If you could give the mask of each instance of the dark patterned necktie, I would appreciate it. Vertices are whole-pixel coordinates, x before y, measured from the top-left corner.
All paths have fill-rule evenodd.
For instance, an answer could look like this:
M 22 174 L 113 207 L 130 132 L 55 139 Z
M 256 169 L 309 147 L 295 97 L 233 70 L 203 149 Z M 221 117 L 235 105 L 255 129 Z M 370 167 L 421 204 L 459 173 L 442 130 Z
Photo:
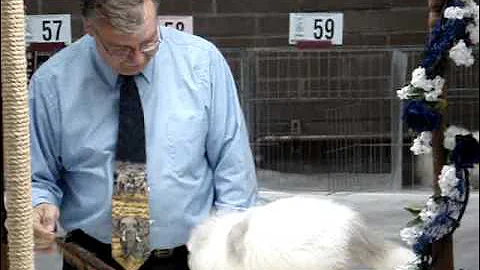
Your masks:
M 121 76 L 122 84 L 120 91 L 119 122 L 118 137 L 116 152 L 116 165 L 112 204 L 112 255 L 126 270 L 134 270 L 139 268 L 147 258 L 149 254 L 148 232 L 149 234 L 148 188 L 145 169 L 146 165 L 145 136 L 143 112 L 139 93 L 133 76 Z

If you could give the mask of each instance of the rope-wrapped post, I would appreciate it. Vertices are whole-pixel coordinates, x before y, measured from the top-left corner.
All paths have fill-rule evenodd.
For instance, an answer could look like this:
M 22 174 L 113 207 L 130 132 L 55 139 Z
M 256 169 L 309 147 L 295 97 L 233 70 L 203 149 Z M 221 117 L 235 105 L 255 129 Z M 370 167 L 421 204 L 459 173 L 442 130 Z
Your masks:
M 7 215 L 6 226 L 8 230 L 9 260 L 11 270 L 33 269 L 33 237 L 31 191 L 31 176 L 28 104 L 25 43 L 24 26 L 25 23 L 24 6 L 23 0 L 2 0 L 1 5 L 1 68 L 3 109 L 2 114 L 3 118 L 4 164 L 5 189 L 7 199 L 6 203 Z
M 447 112 L 446 109 L 441 112 L 442 116 L 442 121 L 439 128 L 436 130 L 432 131 L 432 145 L 434 178 L 432 179 L 433 183 L 434 195 L 440 195 L 440 190 L 438 182 L 438 177 L 440 174 L 443 166 L 445 165 L 446 159 L 443 143 L 444 137 L 443 133 L 445 128 L 445 120 Z M 432 265 L 432 270 L 454 270 L 453 249 L 453 242 L 452 235 L 450 234 L 432 244 L 432 256 L 433 260 Z M 447 0 L 428 0 L 429 13 L 428 18 L 428 26 L 430 31 L 433 28 L 437 21 L 441 19 L 443 10 Z M 447 98 L 447 88 L 445 85 L 444 87 L 442 96 L 446 100 Z M 446 59 L 441 61 L 447 61 Z

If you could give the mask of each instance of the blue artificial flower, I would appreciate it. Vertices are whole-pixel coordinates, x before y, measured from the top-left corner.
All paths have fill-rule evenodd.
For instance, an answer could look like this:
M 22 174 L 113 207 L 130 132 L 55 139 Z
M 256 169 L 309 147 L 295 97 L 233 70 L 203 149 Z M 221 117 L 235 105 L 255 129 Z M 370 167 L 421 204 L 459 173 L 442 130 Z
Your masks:
M 419 237 L 418 236 L 417 242 L 413 245 L 413 249 L 414 253 L 420 255 L 424 255 L 428 254 L 430 245 L 432 242 L 430 238 L 427 235 L 423 234 Z
M 459 40 L 462 39 L 467 43 L 467 46 L 470 45 L 469 36 L 466 31 L 466 27 L 471 19 L 472 18 L 456 19 L 447 19 L 443 18 L 438 20 L 437 21 L 431 31 L 427 42 L 423 59 L 420 65 L 426 69 L 427 78 L 431 79 L 438 75 L 442 75 L 444 66 L 440 64 L 442 59 L 448 56 L 449 49 Z M 466 5 L 460 0 L 455 0 L 449 2 L 447 7 L 463 7 Z
M 480 148 L 479 144 L 471 134 L 466 135 L 457 135 L 455 138 L 456 144 L 451 156 L 451 160 L 455 165 L 456 169 L 472 168 L 475 163 L 479 163 L 479 154 Z
M 465 3 L 463 1 L 459 0 L 453 0 L 453 2 L 452 0 L 448 6 L 457 7 L 464 7 L 465 5 Z
M 424 100 L 409 100 L 404 102 L 403 114 L 402 118 L 406 123 L 409 128 L 412 129 L 418 133 L 425 131 L 432 131 L 438 129 L 440 125 L 441 121 L 441 114 L 429 108 Z
M 461 180 L 459 181 L 456 187 L 459 192 L 462 196 L 465 194 L 466 189 L 465 184 L 466 184 L 463 175 L 462 170 L 461 170 L 457 168 L 456 171 L 456 177 Z
M 432 78 L 438 75 L 436 71 L 437 65 L 442 59 L 447 56 L 450 49 L 458 40 L 463 39 L 468 41 L 468 35 L 466 31 L 467 21 L 465 20 L 452 19 L 448 20 L 438 20 L 431 31 L 430 40 L 427 44 L 427 46 L 423 60 L 420 65 L 425 67 L 428 78 Z
M 451 227 L 452 220 L 450 217 L 450 213 L 449 211 L 446 211 L 438 213 L 434 221 L 435 225 L 435 227 L 439 227 L 443 226 L 447 227 Z M 437 234 L 442 232 L 438 230 Z M 440 237 L 444 235 L 437 235 L 437 237 L 440 236 Z

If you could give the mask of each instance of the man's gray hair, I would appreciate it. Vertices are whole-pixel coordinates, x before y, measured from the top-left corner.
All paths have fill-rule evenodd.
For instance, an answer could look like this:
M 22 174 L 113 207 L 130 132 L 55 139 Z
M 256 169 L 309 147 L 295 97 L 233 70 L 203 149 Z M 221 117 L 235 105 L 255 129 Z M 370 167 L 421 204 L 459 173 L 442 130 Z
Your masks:
M 148 0 L 83 0 L 82 9 L 82 14 L 85 18 L 90 20 L 107 22 L 119 31 L 125 33 L 133 33 L 137 32 L 144 22 L 144 2 Z M 158 6 L 157 0 L 152 0 L 156 9 Z

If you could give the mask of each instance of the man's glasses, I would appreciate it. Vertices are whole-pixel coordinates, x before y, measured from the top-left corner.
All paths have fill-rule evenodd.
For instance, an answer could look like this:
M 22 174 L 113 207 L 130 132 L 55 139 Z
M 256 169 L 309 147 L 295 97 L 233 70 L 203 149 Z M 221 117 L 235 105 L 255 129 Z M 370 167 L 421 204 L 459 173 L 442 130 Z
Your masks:
M 95 33 L 97 39 L 107 53 L 108 53 L 113 57 L 120 59 L 125 59 L 135 51 L 135 48 L 130 47 L 126 46 L 115 46 L 107 47 L 100 36 L 97 30 Z M 154 55 L 158 49 L 160 43 L 160 39 L 157 33 L 157 39 L 153 42 L 147 43 L 140 45 L 139 52 L 140 52 L 148 57 L 150 57 Z M 157 32 L 158 34 L 158 29 Z

